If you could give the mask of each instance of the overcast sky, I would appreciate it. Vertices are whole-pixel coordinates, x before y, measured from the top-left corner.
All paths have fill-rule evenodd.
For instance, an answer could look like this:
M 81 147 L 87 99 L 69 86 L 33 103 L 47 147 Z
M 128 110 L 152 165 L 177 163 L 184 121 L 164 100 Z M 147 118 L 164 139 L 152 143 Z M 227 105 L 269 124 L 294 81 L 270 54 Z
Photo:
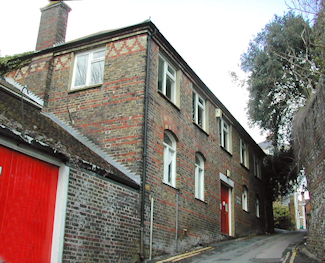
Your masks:
M 246 112 L 247 91 L 232 83 L 229 72 L 234 71 L 239 72 L 240 55 L 247 50 L 249 41 L 271 20 L 275 14 L 282 16 L 288 9 L 285 0 L 113 0 L 81 0 L 79 1 L 65 1 L 72 9 L 69 16 L 66 41 L 70 41 L 99 31 L 123 27 L 138 23 L 150 18 L 164 36 L 202 80 L 258 143 L 264 140 L 265 136 L 261 136 L 259 130 L 248 128 Z M 0 20 L 0 48 L 1 56 L 11 55 L 28 51 L 35 49 L 41 13 L 40 9 L 48 4 L 47 0 L 12 0 L 8 1 L 1 1 L 0 6 L 1 13 Z

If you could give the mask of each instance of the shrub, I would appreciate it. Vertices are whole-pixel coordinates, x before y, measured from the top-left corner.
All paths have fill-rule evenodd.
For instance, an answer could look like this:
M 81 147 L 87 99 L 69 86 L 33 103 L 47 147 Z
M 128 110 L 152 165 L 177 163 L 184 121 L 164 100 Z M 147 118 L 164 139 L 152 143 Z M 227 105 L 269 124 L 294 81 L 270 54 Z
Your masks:
M 289 209 L 289 208 L 283 205 L 276 204 L 273 206 L 274 220 L 274 227 L 277 228 L 289 230 L 294 230 L 295 228 L 295 224 L 290 214 Z

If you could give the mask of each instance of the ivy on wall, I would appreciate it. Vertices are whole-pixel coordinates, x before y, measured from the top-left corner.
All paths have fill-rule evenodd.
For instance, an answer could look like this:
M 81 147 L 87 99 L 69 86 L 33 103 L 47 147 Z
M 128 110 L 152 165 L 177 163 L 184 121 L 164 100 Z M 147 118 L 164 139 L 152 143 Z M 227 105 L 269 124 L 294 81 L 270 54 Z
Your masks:
M 18 54 L 17 54 L 10 56 L 0 57 L 0 75 L 4 75 L 7 73 L 23 67 L 31 62 L 31 58 L 32 57 L 26 56 L 34 53 L 34 51 L 28 51 L 30 52 L 26 52 Z

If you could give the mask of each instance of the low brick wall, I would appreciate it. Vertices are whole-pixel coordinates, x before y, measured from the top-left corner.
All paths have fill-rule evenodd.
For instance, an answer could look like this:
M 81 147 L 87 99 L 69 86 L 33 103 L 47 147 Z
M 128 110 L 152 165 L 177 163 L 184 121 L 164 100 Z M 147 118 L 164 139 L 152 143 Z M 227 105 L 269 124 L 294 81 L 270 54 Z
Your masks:
M 324 260 L 325 258 L 325 175 L 325 135 L 324 131 L 325 123 L 325 91 L 324 87 L 320 87 L 313 98 L 310 101 L 306 107 L 297 114 L 294 123 L 295 154 L 301 167 L 305 167 L 308 184 L 308 188 L 311 198 L 311 212 L 310 219 L 308 222 L 308 230 L 307 249 L 318 257 Z
M 71 168 L 69 183 L 66 218 L 65 235 L 63 257 L 63 262 L 112 262 L 127 263 L 138 261 L 139 243 L 139 228 L 140 224 L 139 215 L 139 192 L 131 188 L 100 177 L 92 173 L 73 169 Z

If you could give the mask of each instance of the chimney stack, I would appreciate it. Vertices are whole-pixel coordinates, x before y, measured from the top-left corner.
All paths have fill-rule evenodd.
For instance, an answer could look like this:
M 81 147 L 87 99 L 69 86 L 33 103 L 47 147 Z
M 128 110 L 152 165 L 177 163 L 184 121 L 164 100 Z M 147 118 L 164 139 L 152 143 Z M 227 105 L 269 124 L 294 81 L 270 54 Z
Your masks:
M 52 1 L 50 4 L 43 8 L 41 8 L 41 12 L 42 12 L 37 42 L 36 47 L 36 51 L 52 47 L 56 44 L 63 43 L 65 42 L 66 31 L 67 27 L 68 15 L 71 9 L 69 6 L 62 1 Z

